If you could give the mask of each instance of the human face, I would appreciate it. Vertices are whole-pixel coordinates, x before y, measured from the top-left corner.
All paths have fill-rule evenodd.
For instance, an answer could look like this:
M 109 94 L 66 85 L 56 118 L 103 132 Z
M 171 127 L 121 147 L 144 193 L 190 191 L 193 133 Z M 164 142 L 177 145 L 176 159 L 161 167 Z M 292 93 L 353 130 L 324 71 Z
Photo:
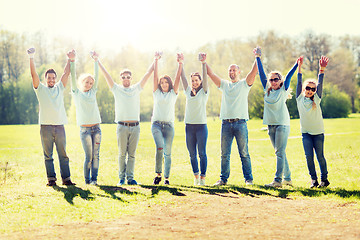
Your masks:
M 282 80 L 280 79 L 278 74 L 274 73 L 272 73 L 270 78 L 269 81 L 272 89 L 276 90 L 280 88 L 280 84 L 282 83 Z
M 45 76 L 46 80 L 47 87 L 52 88 L 54 87 L 56 80 L 56 74 L 54 73 L 49 73 Z
M 308 83 L 305 88 L 305 97 L 310 98 L 316 93 L 316 85 L 313 83 Z
M 85 78 L 82 82 L 82 87 L 84 92 L 86 92 L 90 90 L 93 86 L 94 82 L 94 79 L 89 76 Z
M 130 86 L 132 78 L 130 74 L 129 73 L 125 73 L 121 75 L 122 83 L 125 88 L 128 88 Z
M 235 65 L 231 65 L 229 68 L 229 76 L 230 78 L 233 82 L 237 80 L 237 77 L 240 73 L 240 69 Z
M 192 88 L 192 89 L 196 89 L 200 86 L 201 82 L 201 81 L 198 76 L 195 75 L 191 76 Z
M 162 78 L 160 81 L 160 85 L 162 89 L 163 92 L 168 92 L 169 90 L 169 84 L 167 80 L 168 79 Z

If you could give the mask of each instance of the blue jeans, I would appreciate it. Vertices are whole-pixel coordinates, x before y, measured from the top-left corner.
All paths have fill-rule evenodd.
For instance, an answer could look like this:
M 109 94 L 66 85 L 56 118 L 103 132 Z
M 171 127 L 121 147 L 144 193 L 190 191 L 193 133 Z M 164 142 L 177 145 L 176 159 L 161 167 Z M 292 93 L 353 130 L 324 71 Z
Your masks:
M 289 134 L 290 132 L 290 126 L 282 125 L 268 125 L 268 133 L 270 137 L 271 142 L 275 150 L 275 152 L 277 159 L 277 167 L 274 180 L 278 182 L 282 182 L 282 179 L 284 175 L 284 180 L 289 181 L 291 181 L 291 173 L 289 167 L 288 161 L 286 156 L 286 152 L 285 152 Z
M 66 141 L 65 130 L 63 125 L 40 125 L 40 131 L 41 139 L 43 150 L 45 162 L 46 171 L 48 180 L 57 180 L 53 161 L 53 146 L 55 142 L 55 144 L 58 155 L 59 160 L 61 177 L 63 181 L 70 180 L 70 176 L 69 159 L 66 153 Z
M 155 121 L 152 125 L 151 131 L 155 142 L 156 148 L 156 157 L 155 172 L 158 173 L 162 173 L 162 168 L 163 158 L 164 160 L 164 176 L 165 178 L 169 178 L 170 174 L 171 162 L 171 151 L 174 135 L 174 124 L 170 122 L 161 122 Z
M 190 158 L 191 164 L 193 171 L 194 175 L 198 175 L 199 173 L 199 167 L 197 157 L 197 149 L 198 149 L 200 161 L 200 167 L 201 171 L 200 175 L 204 177 L 206 176 L 207 164 L 206 146 L 208 134 L 207 124 L 186 124 L 185 130 L 186 134 L 186 143 Z
M 80 129 L 80 137 L 85 154 L 84 171 L 85 183 L 88 184 L 92 181 L 97 181 L 98 172 L 99 166 L 99 154 L 101 139 L 101 133 L 100 124 L 90 127 L 85 127 L 81 126 Z M 90 175 L 91 172 L 91 177 Z
M 235 122 L 229 122 L 225 120 L 222 121 L 221 138 L 221 173 L 220 177 L 222 181 L 226 183 L 230 175 L 230 159 L 232 142 L 234 137 L 235 137 L 237 144 L 239 153 L 241 158 L 242 166 L 243 173 L 245 180 L 253 180 L 251 165 L 251 161 L 250 156 L 248 150 L 248 132 L 246 120 L 242 119 Z
M 135 155 L 137 146 L 139 141 L 140 129 L 140 125 L 134 126 L 124 126 L 117 123 L 117 133 L 119 153 L 119 180 L 123 180 L 127 178 L 128 182 L 134 179 L 135 159 Z M 126 154 L 128 158 L 126 162 Z
M 321 174 L 321 180 L 327 180 L 328 171 L 327 170 L 327 164 L 324 155 L 323 151 L 324 147 L 324 134 L 313 135 L 306 133 L 302 133 L 302 140 L 306 158 L 307 162 L 308 169 L 312 180 L 317 180 L 317 176 L 315 168 L 314 159 L 314 149 L 319 163 Z

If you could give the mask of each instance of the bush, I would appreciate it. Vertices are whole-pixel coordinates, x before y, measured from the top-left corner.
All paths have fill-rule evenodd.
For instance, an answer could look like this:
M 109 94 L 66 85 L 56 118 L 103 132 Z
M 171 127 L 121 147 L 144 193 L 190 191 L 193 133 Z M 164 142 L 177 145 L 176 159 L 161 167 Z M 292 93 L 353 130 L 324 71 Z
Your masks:
M 332 86 L 324 89 L 323 96 L 321 104 L 323 115 L 324 118 L 344 118 L 348 117 L 351 112 L 351 104 L 350 97 L 345 93 L 338 90 L 336 86 Z

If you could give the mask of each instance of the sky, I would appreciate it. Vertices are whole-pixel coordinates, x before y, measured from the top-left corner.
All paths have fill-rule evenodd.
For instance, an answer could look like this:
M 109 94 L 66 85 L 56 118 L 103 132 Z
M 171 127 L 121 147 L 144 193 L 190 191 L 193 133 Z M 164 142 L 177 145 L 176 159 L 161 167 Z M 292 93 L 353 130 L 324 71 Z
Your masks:
M 292 0 L 183 0 L 177 1 L 169 0 L 56 0 L 0 0 L 0 29 L 23 33 L 33 34 L 39 31 L 49 39 L 55 39 L 59 37 L 82 43 L 86 47 L 96 47 L 117 52 L 121 50 L 124 46 L 131 45 L 142 51 L 171 50 L 192 51 L 206 44 L 226 39 L 246 39 L 254 37 L 261 33 L 272 30 L 282 36 L 297 37 L 309 30 L 313 31 L 318 34 L 324 33 L 333 36 L 354 35 L 360 35 L 360 27 L 356 26 L 360 23 L 360 1 L 356 0 L 300 0 L 296 1 Z

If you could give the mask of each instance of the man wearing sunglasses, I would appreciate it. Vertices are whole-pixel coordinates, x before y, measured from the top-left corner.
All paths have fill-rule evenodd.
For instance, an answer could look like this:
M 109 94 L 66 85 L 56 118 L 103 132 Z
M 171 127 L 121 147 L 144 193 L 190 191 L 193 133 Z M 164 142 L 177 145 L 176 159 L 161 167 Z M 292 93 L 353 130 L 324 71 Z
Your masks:
M 248 94 L 252 85 L 253 85 L 257 71 L 256 62 L 254 61 L 251 71 L 247 75 L 245 79 L 240 80 L 240 69 L 238 65 L 234 64 L 230 65 L 228 70 L 231 81 L 221 79 L 221 78 L 214 73 L 208 65 L 206 65 L 208 74 L 211 80 L 212 80 L 222 93 L 222 99 L 220 113 L 220 119 L 222 120 L 221 137 L 221 172 L 220 179 L 213 185 L 216 186 L 226 185 L 230 174 L 230 163 L 231 147 L 234 137 L 236 140 L 242 164 L 243 176 L 244 176 L 246 185 L 253 185 L 253 180 L 250 156 L 248 150 L 248 137 L 247 120 L 249 119 L 248 110 Z
M 143 77 L 138 83 L 131 85 L 132 77 L 132 72 L 127 69 L 120 72 L 120 79 L 123 84 L 118 84 L 114 82 L 110 75 L 99 60 L 99 66 L 115 99 L 115 121 L 117 124 L 117 134 L 119 153 L 119 181 L 118 186 L 125 184 L 125 177 L 129 185 L 138 185 L 134 177 L 135 154 L 139 139 L 140 131 L 139 121 L 140 119 L 140 93 L 154 70 L 154 61 L 151 65 Z

